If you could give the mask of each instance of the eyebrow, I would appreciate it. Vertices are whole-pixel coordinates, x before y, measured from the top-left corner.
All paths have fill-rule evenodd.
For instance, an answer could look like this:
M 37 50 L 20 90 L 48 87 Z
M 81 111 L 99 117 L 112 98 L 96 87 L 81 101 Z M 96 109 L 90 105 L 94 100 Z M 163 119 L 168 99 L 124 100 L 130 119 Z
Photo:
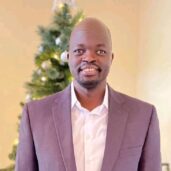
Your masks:
M 97 47 L 106 47 L 106 45 L 102 43 L 101 44 L 97 44 Z
M 102 43 L 100 43 L 95 46 L 97 47 L 106 47 L 106 45 Z M 77 46 L 82 47 L 86 46 L 83 44 L 78 44 Z
M 82 47 L 86 46 L 83 44 L 78 44 L 77 46 Z

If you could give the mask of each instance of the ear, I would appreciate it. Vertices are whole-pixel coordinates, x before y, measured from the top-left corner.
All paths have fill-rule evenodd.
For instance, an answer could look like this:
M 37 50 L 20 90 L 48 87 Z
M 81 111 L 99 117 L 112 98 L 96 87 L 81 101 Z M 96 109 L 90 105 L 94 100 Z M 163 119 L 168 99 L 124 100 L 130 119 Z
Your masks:
M 114 53 L 112 53 L 111 55 L 112 59 L 111 57 L 111 64 L 113 61 L 114 57 Z
M 67 52 L 67 60 L 69 60 L 69 52 Z

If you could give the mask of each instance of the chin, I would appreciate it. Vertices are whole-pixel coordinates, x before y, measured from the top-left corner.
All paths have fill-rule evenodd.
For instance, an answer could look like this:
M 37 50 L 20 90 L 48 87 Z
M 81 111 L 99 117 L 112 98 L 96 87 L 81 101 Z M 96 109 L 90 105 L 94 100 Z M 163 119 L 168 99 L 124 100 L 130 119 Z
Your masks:
M 96 88 L 99 83 L 98 81 L 79 81 L 79 84 L 83 87 L 87 89 L 92 89 Z

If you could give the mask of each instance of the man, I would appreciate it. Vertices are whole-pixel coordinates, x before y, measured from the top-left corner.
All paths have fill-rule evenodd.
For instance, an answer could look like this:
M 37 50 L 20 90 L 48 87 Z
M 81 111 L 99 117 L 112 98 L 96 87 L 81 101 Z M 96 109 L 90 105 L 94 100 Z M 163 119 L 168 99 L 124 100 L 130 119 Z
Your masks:
M 25 105 L 21 123 L 19 144 L 17 154 L 16 167 L 16 171 L 109 171 L 161 171 L 159 127 L 155 108 L 151 105 L 136 99 L 130 97 L 115 91 L 105 82 L 114 56 L 112 52 L 112 43 L 110 33 L 107 27 L 99 20 L 92 18 L 86 18 L 74 28 L 70 37 L 68 59 L 70 70 L 74 78 L 73 82 L 66 89 L 61 92 L 57 93 L 42 100 L 31 102 Z

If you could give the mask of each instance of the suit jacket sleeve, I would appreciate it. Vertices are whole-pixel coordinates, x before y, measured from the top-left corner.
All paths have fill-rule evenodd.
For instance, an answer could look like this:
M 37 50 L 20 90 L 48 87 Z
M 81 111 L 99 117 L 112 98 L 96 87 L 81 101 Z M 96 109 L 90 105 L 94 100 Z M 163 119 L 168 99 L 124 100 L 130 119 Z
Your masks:
M 159 124 L 155 108 L 153 107 L 152 111 L 151 118 L 147 134 L 145 142 L 143 147 L 142 154 L 139 165 L 139 171 L 161 171 L 161 162 L 160 145 L 160 137 L 159 128 Z
M 34 145 L 32 132 L 29 117 L 28 107 L 26 104 L 25 107 L 24 107 L 21 121 L 19 135 L 19 144 L 17 150 L 16 164 L 15 171 L 38 171 L 38 164 L 36 156 L 35 149 Z

